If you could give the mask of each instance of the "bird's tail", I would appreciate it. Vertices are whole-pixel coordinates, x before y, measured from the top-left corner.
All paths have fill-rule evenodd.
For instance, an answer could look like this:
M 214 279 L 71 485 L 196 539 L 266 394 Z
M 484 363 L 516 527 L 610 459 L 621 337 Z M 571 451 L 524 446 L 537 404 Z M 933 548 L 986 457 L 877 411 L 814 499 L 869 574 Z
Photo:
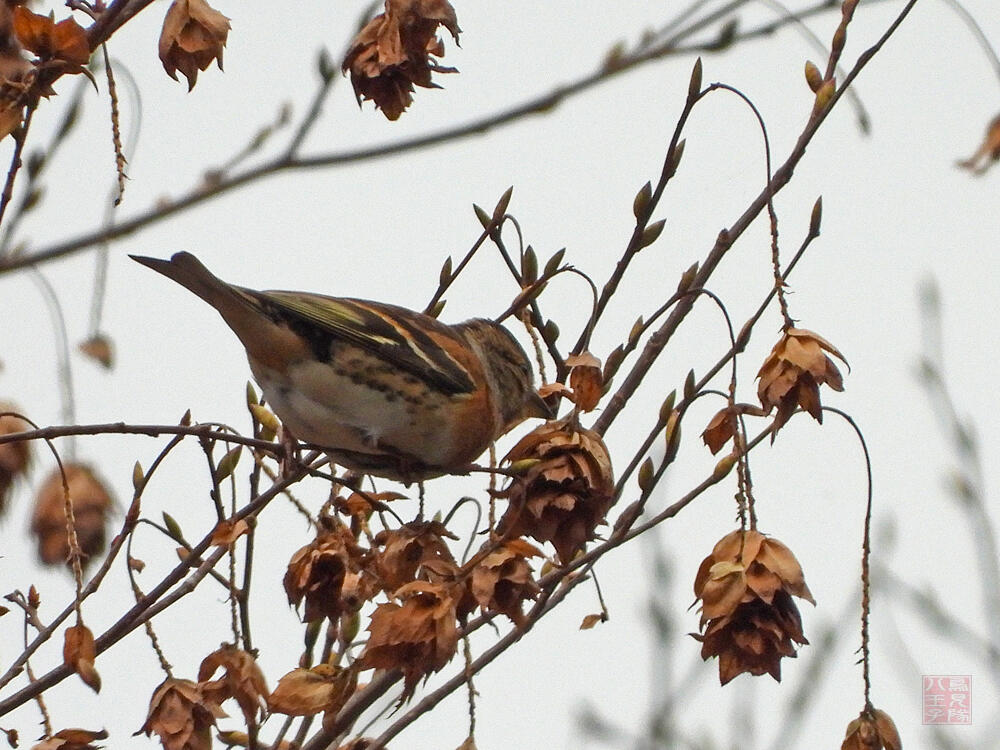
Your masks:
M 187 252 L 178 252 L 168 260 L 136 255 L 129 255 L 132 259 L 162 274 L 188 289 L 195 294 L 220 311 L 238 301 L 245 306 L 247 302 L 237 290 L 211 273 L 195 256 Z
M 169 260 L 133 255 L 129 256 L 136 261 L 162 274 L 188 289 L 215 308 L 248 348 L 252 348 L 254 339 L 261 337 L 261 326 L 266 325 L 267 320 L 262 314 L 259 300 L 247 290 L 228 284 L 214 275 L 193 255 L 187 252 L 177 252 Z
M 261 293 L 228 284 L 214 275 L 192 254 L 180 251 L 167 260 L 131 255 L 134 260 L 164 275 L 188 289 L 215 308 L 245 346 L 253 367 L 255 360 L 260 366 L 280 369 L 308 354 L 308 344 L 303 338 L 267 314 L 267 293 Z

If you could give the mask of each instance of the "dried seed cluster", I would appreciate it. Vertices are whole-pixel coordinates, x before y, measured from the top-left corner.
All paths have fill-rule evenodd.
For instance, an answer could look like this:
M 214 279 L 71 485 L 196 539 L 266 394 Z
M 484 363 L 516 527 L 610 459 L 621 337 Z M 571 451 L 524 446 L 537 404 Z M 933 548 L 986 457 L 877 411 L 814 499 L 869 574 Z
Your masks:
M 747 672 L 754 675 L 769 674 L 780 681 L 780 662 L 782 657 L 796 657 L 796 644 L 803 645 L 808 643 L 802 631 L 801 618 L 792 596 L 815 603 L 805 582 L 801 567 L 792 552 L 783 544 L 756 531 L 737 531 L 723 537 L 701 564 L 694 585 L 695 597 L 701 601 L 700 633 L 693 636 L 702 643 L 702 658 L 719 657 L 720 683 L 725 684 L 741 673 Z

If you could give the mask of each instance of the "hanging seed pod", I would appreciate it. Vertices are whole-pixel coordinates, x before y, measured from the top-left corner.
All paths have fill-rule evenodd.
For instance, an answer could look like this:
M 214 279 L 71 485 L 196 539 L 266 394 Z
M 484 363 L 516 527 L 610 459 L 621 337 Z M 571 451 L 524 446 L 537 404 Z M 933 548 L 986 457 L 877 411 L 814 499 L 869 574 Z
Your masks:
M 24 475 L 30 464 L 30 443 L 27 441 L 0 443 L 0 516 L 4 512 L 9 489 L 17 478 Z M 6 435 L 31 430 L 30 424 L 11 414 L 0 416 L 0 435 Z M 17 411 L 16 407 L 6 402 L 0 402 L 0 413 Z
M 103 552 L 106 540 L 106 520 L 112 505 L 112 498 L 102 481 L 98 479 L 90 468 L 80 464 L 64 464 L 66 481 L 73 510 L 76 533 L 84 566 Z M 39 557 L 42 563 L 50 566 L 69 562 L 70 546 L 67 528 L 65 498 L 62 475 L 57 468 L 41 485 L 36 497 L 30 532 L 36 537 Z
M 509 506 L 499 525 L 499 533 L 508 537 L 529 536 L 541 542 L 552 542 L 560 561 L 565 565 L 596 536 L 595 528 L 602 523 L 614 500 L 614 483 L 611 462 L 607 449 L 597 432 L 576 427 L 566 420 L 547 422 L 524 437 L 503 460 L 512 464 L 533 458 L 537 462 L 513 480 L 503 493 L 509 500 Z
M 719 656 L 719 675 L 722 686 L 744 671 L 756 676 L 767 674 L 780 681 L 782 659 L 796 657 L 796 644 L 803 645 L 809 643 L 803 634 L 800 614 L 792 596 L 815 603 L 805 582 L 801 567 L 789 548 L 777 540 L 753 530 L 743 531 L 737 530 L 723 537 L 701 564 L 694 583 L 694 594 L 701 604 L 700 634 L 692 634 L 702 645 L 701 657 L 705 660 Z

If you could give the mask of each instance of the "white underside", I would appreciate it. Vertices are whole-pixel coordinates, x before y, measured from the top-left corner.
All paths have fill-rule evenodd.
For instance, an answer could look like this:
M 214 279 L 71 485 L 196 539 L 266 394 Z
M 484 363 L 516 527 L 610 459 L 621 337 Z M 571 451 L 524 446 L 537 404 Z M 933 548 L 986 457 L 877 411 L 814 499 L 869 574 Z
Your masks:
M 293 367 L 291 377 L 262 366 L 251 366 L 254 375 L 273 411 L 298 439 L 327 449 L 372 454 L 400 451 L 429 465 L 442 465 L 451 458 L 441 448 L 449 445 L 450 426 L 442 419 L 429 419 L 426 412 L 421 413 L 419 420 L 414 417 L 414 405 L 400 398 L 390 401 L 384 393 L 335 374 L 329 365 L 314 361 L 298 363 Z

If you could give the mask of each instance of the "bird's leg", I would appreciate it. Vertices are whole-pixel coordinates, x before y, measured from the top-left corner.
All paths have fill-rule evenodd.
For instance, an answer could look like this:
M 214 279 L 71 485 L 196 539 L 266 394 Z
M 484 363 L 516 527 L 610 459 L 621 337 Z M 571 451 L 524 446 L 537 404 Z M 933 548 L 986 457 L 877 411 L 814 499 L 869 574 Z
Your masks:
M 289 477 L 297 466 L 301 464 L 300 455 L 300 445 L 298 441 L 287 426 L 282 424 L 279 435 L 279 444 L 282 446 L 281 457 L 279 464 L 279 473 L 280 477 L 285 478 Z

